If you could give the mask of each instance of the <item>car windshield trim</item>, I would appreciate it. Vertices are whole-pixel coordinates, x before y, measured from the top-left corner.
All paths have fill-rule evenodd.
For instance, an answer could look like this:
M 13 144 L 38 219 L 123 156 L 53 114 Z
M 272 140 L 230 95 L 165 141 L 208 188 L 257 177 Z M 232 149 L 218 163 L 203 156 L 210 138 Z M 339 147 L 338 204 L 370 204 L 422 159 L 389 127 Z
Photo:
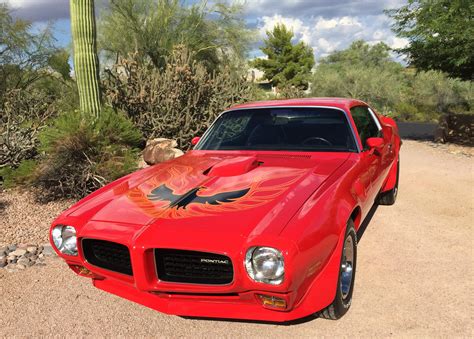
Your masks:
M 318 152 L 337 152 L 360 153 L 361 151 L 355 131 L 347 112 L 343 109 L 335 106 L 315 105 L 281 106 L 271 106 L 245 107 L 232 108 L 222 112 L 205 132 L 198 143 L 194 148 L 194 150 L 230 151 L 259 151 L 257 150 L 267 151 Z M 345 125 L 348 129 L 350 141 L 352 143 L 351 148 L 339 146 L 323 147 L 322 145 L 309 147 L 292 147 L 289 145 L 268 145 L 263 144 L 259 145 L 252 145 L 251 147 L 241 146 L 236 147 L 236 146 L 229 147 L 221 146 L 218 148 L 207 148 L 206 141 L 207 142 L 210 135 L 219 121 L 228 114 L 239 111 L 270 110 L 284 110 L 303 109 L 306 108 L 334 110 L 342 113 L 343 119 L 340 123 Z M 299 117 L 285 116 L 290 121 L 294 119 L 296 120 Z M 283 113 L 279 118 L 285 118 Z

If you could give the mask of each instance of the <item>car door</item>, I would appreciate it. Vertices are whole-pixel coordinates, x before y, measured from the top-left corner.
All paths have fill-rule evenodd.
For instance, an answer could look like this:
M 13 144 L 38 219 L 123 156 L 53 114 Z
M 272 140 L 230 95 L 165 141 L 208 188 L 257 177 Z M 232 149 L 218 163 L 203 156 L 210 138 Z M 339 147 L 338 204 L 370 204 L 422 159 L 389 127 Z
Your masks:
M 379 153 L 381 160 L 379 172 L 377 179 L 373 184 L 380 190 L 396 157 L 395 142 L 395 138 L 392 127 L 388 125 L 382 125 L 374 111 L 369 107 L 368 109 L 370 113 L 373 117 L 378 127 L 380 132 L 380 136 L 384 139 L 384 144 L 382 148 Z
M 381 173 L 384 150 L 377 152 L 368 148 L 367 143 L 367 139 L 373 137 L 382 137 L 382 126 L 373 112 L 371 112 L 368 106 L 356 106 L 351 108 L 351 114 L 357 130 L 362 146 L 361 158 L 359 170 L 359 176 L 358 180 L 364 190 L 364 195 L 361 199 L 364 204 L 363 209 L 370 209 L 379 191 L 378 185 L 382 172 Z

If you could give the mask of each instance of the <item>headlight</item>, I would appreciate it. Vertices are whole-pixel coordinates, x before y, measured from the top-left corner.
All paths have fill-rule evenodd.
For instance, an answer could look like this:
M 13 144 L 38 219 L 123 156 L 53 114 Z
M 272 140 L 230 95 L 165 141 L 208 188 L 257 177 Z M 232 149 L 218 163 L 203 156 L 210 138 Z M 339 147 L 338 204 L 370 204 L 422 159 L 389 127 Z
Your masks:
M 245 265 L 248 275 L 255 281 L 274 285 L 278 285 L 283 281 L 284 275 L 284 261 L 282 253 L 278 250 L 270 247 L 251 247 L 246 254 Z
M 56 248 L 62 253 L 67 255 L 76 256 L 77 254 L 77 244 L 76 231 L 74 227 L 70 226 L 58 225 L 53 228 L 52 232 L 52 236 L 53 242 Z

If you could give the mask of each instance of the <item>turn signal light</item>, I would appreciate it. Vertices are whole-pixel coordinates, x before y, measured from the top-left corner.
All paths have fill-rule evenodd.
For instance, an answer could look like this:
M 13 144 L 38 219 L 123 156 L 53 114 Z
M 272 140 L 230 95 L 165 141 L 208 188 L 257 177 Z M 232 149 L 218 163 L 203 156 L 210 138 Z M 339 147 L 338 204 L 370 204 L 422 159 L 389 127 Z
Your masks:
M 266 307 L 279 309 L 283 310 L 287 308 L 286 300 L 284 299 L 273 296 L 258 294 L 257 295 L 257 296 L 260 300 L 263 306 Z
M 86 268 L 82 266 L 78 265 L 74 265 L 70 264 L 69 267 L 76 273 L 81 276 L 91 278 L 98 279 L 102 279 L 100 278 L 102 277 L 98 276 Z

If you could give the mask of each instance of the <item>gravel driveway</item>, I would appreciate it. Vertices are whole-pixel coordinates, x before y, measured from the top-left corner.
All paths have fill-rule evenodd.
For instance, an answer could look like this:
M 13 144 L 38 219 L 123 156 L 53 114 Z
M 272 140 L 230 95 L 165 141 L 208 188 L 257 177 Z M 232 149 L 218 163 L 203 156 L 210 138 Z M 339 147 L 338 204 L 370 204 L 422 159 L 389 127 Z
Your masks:
M 358 268 L 352 309 L 339 321 L 312 319 L 286 326 L 258 323 L 187 319 L 162 314 L 95 289 L 87 279 L 76 276 L 62 261 L 56 258 L 47 259 L 46 266 L 29 268 L 12 274 L 0 269 L 0 336 L 80 336 L 227 337 L 247 337 L 384 336 L 473 336 L 473 277 L 474 159 L 463 154 L 453 154 L 446 148 L 434 148 L 425 143 L 406 141 L 402 148 L 400 194 L 394 207 L 379 207 L 360 241 L 358 252 Z M 6 206 L 6 214 L 12 207 Z

